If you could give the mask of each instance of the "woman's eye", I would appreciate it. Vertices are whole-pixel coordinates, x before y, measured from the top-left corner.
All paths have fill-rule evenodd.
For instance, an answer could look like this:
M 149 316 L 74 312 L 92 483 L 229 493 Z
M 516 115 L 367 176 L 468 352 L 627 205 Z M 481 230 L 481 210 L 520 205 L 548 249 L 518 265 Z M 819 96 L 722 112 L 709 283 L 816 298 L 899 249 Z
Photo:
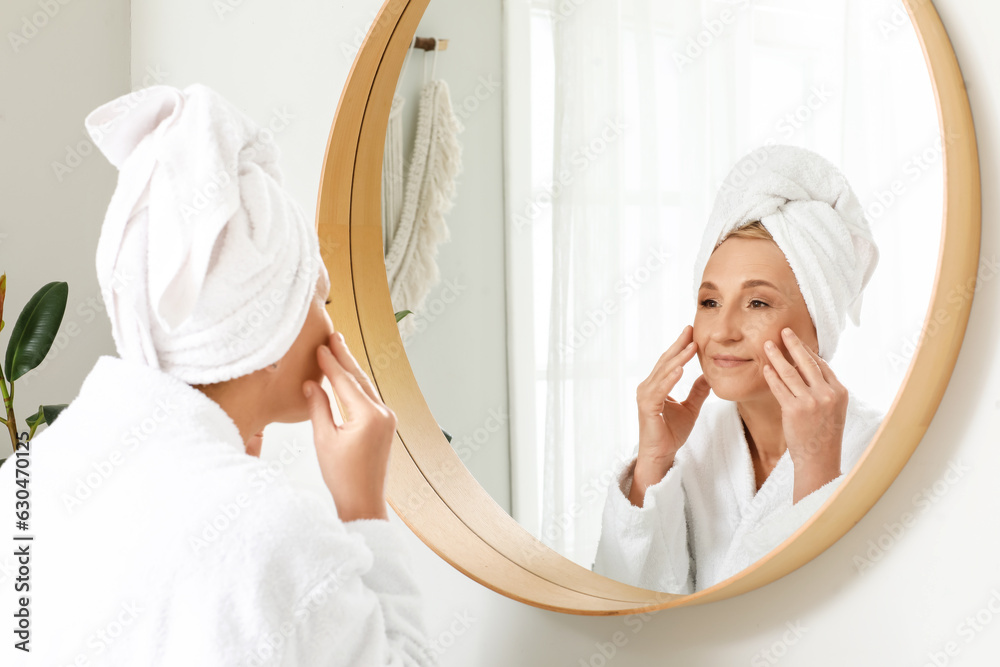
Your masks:
M 705 299 L 700 302 L 701 306 L 705 308 L 712 308 L 716 307 L 717 303 L 714 299 Z
M 769 305 L 764 301 L 757 299 L 753 299 L 755 300 L 751 300 L 750 305 L 751 308 L 761 308 L 766 307 Z

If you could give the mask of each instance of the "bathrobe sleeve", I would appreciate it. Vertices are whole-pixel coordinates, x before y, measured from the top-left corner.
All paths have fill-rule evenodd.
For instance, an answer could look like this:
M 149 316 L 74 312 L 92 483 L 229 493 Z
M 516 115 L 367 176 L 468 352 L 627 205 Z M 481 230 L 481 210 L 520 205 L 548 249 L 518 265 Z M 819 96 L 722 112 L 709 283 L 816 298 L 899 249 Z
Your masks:
M 423 630 L 421 595 L 407 562 L 407 551 L 395 526 L 384 520 L 365 520 L 341 523 L 330 500 L 276 483 L 259 497 L 209 546 L 199 553 L 199 567 L 176 580 L 166 597 L 173 602 L 161 627 L 169 629 L 168 644 L 162 654 L 164 664 L 322 667 L 426 667 L 438 664 Z
M 617 483 L 610 484 L 602 520 L 602 529 L 593 569 L 597 573 L 631 585 L 657 591 L 681 594 L 693 592 L 694 572 L 690 556 L 684 494 L 681 482 L 682 459 L 679 455 L 672 467 L 660 482 L 647 488 L 641 508 L 633 506 L 628 498 L 636 462 L 635 458 L 620 468 L 616 477 Z
M 373 566 L 362 578 L 365 585 L 376 596 L 385 625 L 387 665 L 416 665 L 423 666 L 438 665 L 427 643 L 422 616 L 421 593 L 411 572 L 408 561 L 408 552 L 398 532 L 398 528 L 383 520 L 360 520 L 344 524 L 349 533 L 363 536 L 373 555 Z

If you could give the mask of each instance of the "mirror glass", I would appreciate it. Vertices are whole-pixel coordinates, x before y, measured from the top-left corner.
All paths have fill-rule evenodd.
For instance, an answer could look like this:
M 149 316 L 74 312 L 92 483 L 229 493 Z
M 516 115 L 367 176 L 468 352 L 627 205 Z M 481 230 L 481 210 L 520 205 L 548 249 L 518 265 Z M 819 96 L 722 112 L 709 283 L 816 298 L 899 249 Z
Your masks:
M 938 256 L 942 215 L 942 141 L 931 84 L 917 37 L 901 2 L 888 0 L 599 0 L 517 0 L 477 3 L 431 0 L 416 36 L 448 40 L 446 50 L 411 49 L 397 89 L 398 100 L 387 138 L 383 183 L 384 232 L 394 310 L 414 310 L 400 324 L 407 355 L 428 404 L 459 456 L 494 499 L 535 536 L 571 560 L 590 569 L 596 553 L 607 491 L 621 463 L 633 457 L 638 438 L 636 388 L 695 314 L 693 264 L 717 191 L 737 160 L 760 147 L 787 143 L 813 150 L 840 167 L 864 208 L 881 257 L 864 295 L 859 327 L 847 325 L 830 366 L 854 397 L 885 414 L 899 390 L 924 325 Z M 671 395 L 683 399 L 700 372 L 695 358 Z

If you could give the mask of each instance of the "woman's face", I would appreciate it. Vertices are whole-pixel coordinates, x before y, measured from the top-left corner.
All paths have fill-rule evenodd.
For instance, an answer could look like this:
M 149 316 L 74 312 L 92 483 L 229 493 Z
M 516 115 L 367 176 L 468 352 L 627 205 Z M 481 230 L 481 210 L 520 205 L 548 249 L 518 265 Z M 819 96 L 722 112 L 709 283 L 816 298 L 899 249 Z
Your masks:
M 703 372 L 714 393 L 725 400 L 742 401 L 770 397 L 771 393 L 762 371 L 767 358 L 763 345 L 768 340 L 774 341 L 787 359 L 791 359 L 782 341 L 781 330 L 787 326 L 814 352 L 818 350 L 816 331 L 792 271 L 780 249 L 773 241 L 762 239 L 730 238 L 723 242 L 710 257 L 705 269 L 699 291 L 693 334 Z
M 334 326 L 325 307 L 326 294 L 317 294 L 312 301 L 303 327 L 294 343 L 278 363 L 278 367 L 271 378 L 267 391 L 269 396 L 273 397 L 274 420 L 283 423 L 294 423 L 309 419 L 308 404 L 302 392 L 302 385 L 307 379 L 321 384 L 324 376 L 317 360 L 317 347 L 329 344 L 329 337 L 334 331 Z

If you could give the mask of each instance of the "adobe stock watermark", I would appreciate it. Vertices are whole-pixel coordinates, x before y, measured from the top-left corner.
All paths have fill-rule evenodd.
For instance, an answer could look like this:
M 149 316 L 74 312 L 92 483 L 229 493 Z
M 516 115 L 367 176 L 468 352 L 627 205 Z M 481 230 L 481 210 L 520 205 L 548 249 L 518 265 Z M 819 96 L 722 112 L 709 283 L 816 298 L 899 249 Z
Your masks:
M 13 551 L 5 553 L 0 553 L 0 584 L 6 591 L 6 585 L 9 581 L 13 581 L 18 572 L 18 565 L 10 555 Z
M 887 40 L 894 35 L 901 31 L 913 33 L 913 27 L 908 14 L 902 3 L 897 0 L 893 5 L 893 9 L 888 16 L 881 17 L 876 21 L 876 25 L 883 39 Z M 911 4 L 914 9 L 925 2 L 925 0 L 912 0 Z
M 460 104 L 455 106 L 455 115 L 464 122 L 474 113 L 501 88 L 501 82 L 491 73 L 485 76 L 479 76 L 477 84 L 472 93 L 464 97 Z
M 289 297 L 291 285 L 307 281 L 307 289 L 312 289 L 319 272 L 320 260 L 314 257 L 305 257 L 298 266 L 284 270 L 274 285 L 264 293 L 258 295 L 250 302 L 244 305 L 227 326 L 224 335 L 227 346 L 249 352 L 251 347 L 262 343 L 253 337 L 261 327 L 277 318 L 284 318 L 286 314 L 284 306 Z
M 280 453 L 276 458 L 258 461 L 261 465 L 249 476 L 248 483 L 254 493 L 239 493 L 228 500 L 218 503 L 212 515 L 203 520 L 200 525 L 193 529 L 197 534 L 188 534 L 188 545 L 196 556 L 220 539 L 254 503 L 254 495 L 260 497 L 270 485 L 283 478 L 286 468 L 294 463 L 307 448 L 294 440 L 284 442 Z
M 607 495 L 608 486 L 617 482 L 616 476 L 620 469 L 632 460 L 632 454 L 618 456 L 608 463 L 598 475 L 591 477 L 578 486 L 575 494 L 568 507 L 560 511 L 544 517 L 540 531 L 540 541 L 522 545 L 522 555 L 526 562 L 530 565 L 539 557 L 549 552 L 547 545 L 552 546 L 573 526 L 588 507 L 600 507 Z
M 431 639 L 427 647 L 427 652 L 436 660 L 442 656 L 457 643 L 458 639 L 467 633 L 478 620 L 472 616 L 471 611 L 466 610 L 460 613 L 455 611 L 451 624 L 434 638 Z
M 317 611 L 327 604 L 330 598 L 351 578 L 353 564 L 343 564 L 333 574 L 303 597 L 292 611 L 291 617 L 262 635 L 255 647 L 246 653 L 240 664 L 250 667 L 261 667 L 275 663 L 274 658 L 282 655 L 286 646 L 297 633 L 300 627 L 308 621 Z
M 179 205 L 179 210 L 184 221 L 189 222 L 192 217 L 212 208 L 220 198 L 230 194 L 228 187 L 233 184 L 234 176 L 238 179 L 239 165 L 236 165 L 235 173 L 230 173 L 232 167 L 221 169 L 213 174 L 195 190 L 190 200 Z M 296 117 L 283 106 L 282 109 L 273 108 L 271 117 L 260 129 L 253 141 L 241 149 L 239 159 L 241 165 L 257 161 L 259 153 L 263 153 L 263 160 L 268 161 L 268 153 L 276 154 L 275 137 L 286 129 Z
M 920 515 L 939 501 L 972 469 L 961 461 L 952 461 L 939 479 L 913 496 L 911 502 L 916 510 L 904 512 L 897 521 L 890 523 L 883 523 L 883 531 L 875 540 L 869 539 L 867 543 L 868 548 L 863 555 L 854 555 L 852 561 L 858 573 L 862 573 L 872 568 L 876 562 L 880 561 L 886 554 L 903 536 L 908 529 L 915 525 Z
M 43 376 L 44 369 L 58 358 L 85 329 L 80 323 L 80 319 L 84 325 L 89 325 L 101 315 L 106 313 L 103 302 L 100 298 L 90 295 L 79 301 L 76 306 L 74 318 L 65 317 L 58 330 L 48 354 L 36 368 L 21 379 L 19 386 L 28 386 L 33 382 L 34 378 Z M 113 287 L 123 285 L 125 280 L 129 280 L 127 272 L 116 272 L 113 276 Z
M 244 4 L 244 0 L 213 0 L 212 7 L 220 21 L 224 21 L 231 14 Z
M 751 658 L 751 667 L 771 667 L 779 662 L 789 652 L 789 648 L 797 644 L 809 629 L 799 621 L 787 621 L 785 625 L 786 629 L 782 636 L 774 641 L 769 647 L 761 650 Z
M 104 136 L 112 132 L 115 126 L 142 102 L 148 94 L 148 87 L 164 83 L 169 74 L 158 66 L 149 65 L 146 69 L 146 74 L 143 78 L 139 89 L 121 98 L 113 108 L 117 113 L 115 117 L 98 126 L 94 130 L 98 142 Z M 64 155 L 61 161 L 51 161 L 51 167 L 58 183 L 62 183 L 64 179 L 84 163 L 85 159 L 97 151 L 94 141 L 84 128 L 84 138 L 74 144 L 67 144 L 64 149 Z
M 957 309 L 973 299 L 974 295 L 1000 273 L 1000 263 L 995 255 L 989 258 L 982 258 L 978 266 L 976 274 L 963 283 L 954 285 L 946 297 L 946 305 L 938 308 L 911 334 L 904 337 L 896 350 L 887 353 L 887 360 L 893 369 L 908 365 L 922 340 L 930 340 L 938 334 L 941 328 L 951 322 Z
M 530 225 L 532 218 L 539 214 L 543 205 L 551 205 L 582 174 L 622 136 L 627 126 L 622 119 L 608 119 L 598 135 L 577 148 L 569 158 L 569 166 L 560 169 L 557 178 L 545 184 L 535 192 L 519 213 L 514 214 L 512 224 L 515 232 L 519 232 L 526 226 Z
M 566 340 L 560 346 L 561 353 L 568 356 L 583 347 L 618 312 L 620 307 L 636 293 L 657 273 L 665 266 L 671 255 L 665 249 L 653 248 L 642 264 L 618 280 L 613 287 L 615 298 L 609 297 L 603 300 L 600 305 L 587 311 L 584 316 L 584 321 L 573 327 Z
M 134 624 L 144 610 L 134 601 L 122 603 L 119 609 L 110 620 L 88 636 L 86 640 L 86 649 L 78 653 L 71 665 L 90 665 L 92 659 L 99 658 L 109 651 Z
M 938 650 L 926 652 L 928 660 L 921 667 L 945 667 L 951 664 L 953 659 L 959 656 L 963 648 L 968 645 L 988 627 L 1000 613 L 1000 592 L 995 588 L 991 588 L 989 597 L 983 605 L 956 625 L 953 633 L 958 637 L 949 640 Z
M 461 461 L 469 461 L 490 439 L 496 433 L 500 431 L 510 419 L 504 406 L 489 409 L 487 416 L 483 421 L 482 425 L 472 430 L 471 434 L 454 437 L 451 444 Z M 434 488 L 440 488 L 448 483 L 457 474 L 464 470 L 464 466 L 447 457 L 438 469 L 430 471 L 426 476 L 430 484 L 422 486 L 419 490 L 411 491 L 403 501 L 408 510 L 415 511 L 424 505 L 431 497 L 435 496 Z
M 400 330 L 408 341 L 424 332 L 434 322 L 468 289 L 468 284 L 462 284 L 462 276 L 445 279 L 440 290 L 434 297 L 429 299 L 413 313 L 400 322 Z M 394 361 L 400 358 L 404 350 L 393 343 L 388 349 L 381 351 L 373 357 L 373 367 L 377 369 L 385 369 Z
M 376 17 L 376 12 L 371 12 L 369 20 L 360 25 L 355 26 L 351 41 L 346 42 L 342 41 L 339 46 L 339 50 L 347 62 L 352 62 L 360 50 L 365 38 L 369 31 L 368 26 L 373 25 Z
M 157 397 L 151 411 L 141 420 L 136 419 L 129 430 L 122 434 L 117 447 L 102 459 L 91 462 L 90 471 L 77 478 L 76 484 L 71 493 L 63 492 L 60 497 L 67 511 L 72 513 L 97 492 L 115 473 L 126 462 L 128 453 L 134 452 L 137 447 L 155 434 L 162 425 L 175 419 L 179 407 L 167 397 Z
M 697 34 L 688 38 L 682 51 L 675 51 L 672 56 L 679 73 L 698 59 L 737 21 L 739 14 L 751 6 L 751 0 L 737 0 L 732 9 L 728 7 L 720 11 L 717 17 L 703 20 L 701 28 Z
M 348 62 L 352 61 L 359 51 L 368 33 L 378 28 L 386 28 L 390 22 L 394 23 L 398 14 L 397 9 L 401 11 L 407 3 L 397 3 L 385 5 L 386 12 L 379 18 L 376 11 L 368 14 L 369 20 L 354 28 L 352 41 L 348 42 L 342 42 L 339 46 L 341 53 Z
M 960 137 L 950 126 L 943 141 L 940 133 L 936 135 L 931 145 L 905 159 L 899 169 L 899 173 L 886 187 L 876 190 L 870 203 L 864 207 L 865 215 L 873 225 L 887 214 L 889 210 L 904 197 L 929 170 L 941 164 L 945 145 L 950 146 Z
M 720 190 L 730 191 L 744 187 L 752 176 L 767 163 L 771 152 L 779 145 L 779 138 L 784 141 L 790 140 L 796 132 L 806 127 L 813 118 L 833 97 L 838 92 L 824 83 L 812 86 L 807 97 L 798 105 L 785 113 L 774 122 L 775 134 L 766 138 L 761 146 L 741 160 L 736 170 L 731 172 L 720 186 Z
M 38 11 L 22 16 L 19 28 L 16 32 L 12 31 L 8 32 L 8 40 L 13 52 L 17 53 L 39 34 L 41 30 L 48 26 L 53 19 L 61 13 L 63 7 L 69 4 L 73 0 L 36 0 Z
M 461 460 L 467 462 L 498 432 L 509 422 L 509 415 L 503 406 L 496 408 L 491 408 L 486 419 L 483 424 L 475 429 L 469 434 L 454 439 L 451 444 Z
M 550 18 L 553 24 L 557 24 L 570 18 L 581 7 L 590 0 L 559 0 L 558 3 L 552 3 L 550 6 Z
M 579 659 L 575 667 L 605 667 L 638 635 L 648 626 L 650 622 L 661 610 L 655 610 L 626 616 L 622 622 L 626 629 L 616 631 L 604 641 L 595 642 L 593 652 L 587 657 Z M 661 594 L 647 600 L 647 605 L 654 605 L 667 601 L 669 594 Z

